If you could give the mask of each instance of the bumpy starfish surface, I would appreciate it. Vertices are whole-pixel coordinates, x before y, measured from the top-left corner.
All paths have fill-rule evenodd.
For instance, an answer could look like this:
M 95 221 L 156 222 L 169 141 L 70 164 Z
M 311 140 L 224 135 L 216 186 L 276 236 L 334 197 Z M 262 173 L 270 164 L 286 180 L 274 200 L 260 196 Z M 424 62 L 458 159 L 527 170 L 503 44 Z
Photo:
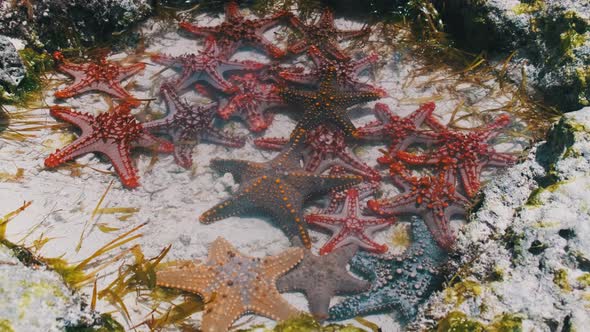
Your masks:
M 334 67 L 337 73 L 336 80 L 339 86 L 347 90 L 360 91 L 367 91 L 376 92 L 385 95 L 384 91 L 369 84 L 358 82 L 358 75 L 370 67 L 370 65 L 377 62 L 378 56 L 374 54 L 358 60 L 345 59 L 341 60 L 336 59 L 334 60 L 327 58 L 316 46 L 310 46 L 308 52 L 316 67 L 310 73 L 296 72 L 292 70 L 299 67 L 292 67 L 280 72 L 279 75 L 286 81 L 310 85 L 315 85 Z
M 350 188 L 347 192 L 344 210 L 338 213 L 330 214 L 310 214 L 305 217 L 306 223 L 331 230 L 333 234 L 331 238 L 320 250 L 320 254 L 323 255 L 331 252 L 335 249 L 350 244 L 358 245 L 361 248 L 372 252 L 383 253 L 389 250 L 387 246 L 376 243 L 372 238 L 374 233 L 390 226 L 395 222 L 395 218 L 386 218 L 366 217 L 361 215 L 361 212 L 358 191 L 354 188 Z
M 74 83 L 66 88 L 55 92 L 55 96 L 59 98 L 67 98 L 90 91 L 102 91 L 114 97 L 122 99 L 135 106 L 139 105 L 139 101 L 133 98 L 121 85 L 121 81 L 137 73 L 145 68 L 145 63 L 139 63 L 128 66 L 122 66 L 113 62 L 107 61 L 104 57 L 95 62 L 84 64 L 77 64 L 67 61 L 61 53 L 56 51 L 53 56 L 57 64 L 57 70 L 67 74 L 74 78 Z
M 245 144 L 244 140 L 227 134 L 216 128 L 212 121 L 217 108 L 217 103 L 212 103 L 207 105 L 191 107 L 185 102 L 180 99 L 171 83 L 166 82 L 161 86 L 160 91 L 168 107 L 168 113 L 164 118 L 149 122 L 144 124 L 144 128 L 157 133 L 162 133 L 170 136 L 175 147 L 174 154 L 176 162 L 181 166 L 189 169 L 192 165 L 192 152 L 194 147 L 201 139 L 230 147 L 240 147 Z
M 182 70 L 181 75 L 175 82 L 175 86 L 180 90 L 184 89 L 198 81 L 204 81 L 213 87 L 226 93 L 231 93 L 237 90 L 238 88 L 225 79 L 224 75 L 227 71 L 240 70 L 257 70 L 262 68 L 266 65 L 250 61 L 229 61 L 213 39 L 208 37 L 205 41 L 204 49 L 195 54 L 187 54 L 176 57 L 160 54 L 150 56 L 153 62 L 163 65 L 172 67 Z
M 139 186 L 137 172 L 132 163 L 130 156 L 131 148 L 136 147 L 154 148 L 160 152 L 172 152 L 174 148 L 173 144 L 158 138 L 149 133 L 143 124 L 139 123 L 130 112 L 130 105 L 124 103 L 109 111 L 96 116 L 71 110 L 65 107 L 55 106 L 51 107 L 50 114 L 59 119 L 70 123 L 80 128 L 82 132 L 79 138 L 62 149 L 58 149 L 45 160 L 45 166 L 49 168 L 55 167 L 80 155 L 92 152 L 100 152 L 109 158 L 123 184 L 130 188 Z
M 288 147 L 280 155 L 268 162 L 260 163 L 237 160 L 212 159 L 211 167 L 219 171 L 230 172 L 237 181 L 241 182 L 239 189 L 231 198 L 206 211 L 200 218 L 201 222 L 208 223 L 254 210 L 263 211 L 269 213 L 289 237 L 299 234 L 306 248 L 310 248 L 311 244 L 303 217 L 302 206 L 307 197 L 315 193 L 326 192 L 331 189 L 339 188 L 343 189 L 360 182 L 360 178 L 356 176 L 340 176 L 318 175 L 305 171 L 299 166 L 300 160 L 299 155 L 296 151 L 302 140 L 302 131 L 298 130 L 293 136 L 292 145 Z
M 264 112 L 268 109 L 283 104 L 282 98 L 279 95 L 279 88 L 274 84 L 269 84 L 261 82 L 255 74 L 249 73 L 242 76 L 234 75 L 229 79 L 237 88 L 236 92 L 231 95 L 226 105 L 219 108 L 218 114 L 223 119 L 228 119 L 232 116 L 238 116 L 244 119 L 248 125 L 249 129 L 254 132 L 259 132 L 265 130 L 271 123 L 273 118 L 273 114 Z
M 483 168 L 488 166 L 501 167 L 511 165 L 516 162 L 516 157 L 510 154 L 497 152 L 489 142 L 500 134 L 498 130 L 507 125 L 510 121 L 509 115 L 501 115 L 492 123 L 486 127 L 471 129 L 466 132 L 454 131 L 439 122 L 432 116 L 427 118 L 428 123 L 435 131 L 421 133 L 430 138 L 430 142 L 437 147 L 433 151 L 422 154 L 417 154 L 401 151 L 396 154 L 398 158 L 411 165 L 438 165 L 444 169 L 447 177 L 447 181 L 454 183 L 457 175 L 468 197 L 474 197 L 480 188 L 480 175 Z
M 318 256 L 312 254 L 311 250 L 305 250 L 303 260 L 292 270 L 278 280 L 277 287 L 280 292 L 302 291 L 308 299 L 311 313 L 318 319 L 321 320 L 328 318 L 328 311 L 331 298 L 337 295 L 352 294 L 368 290 L 371 284 L 350 275 L 346 268 L 347 265 L 357 251 L 356 245 L 349 245 L 338 249 L 328 255 Z M 294 238 L 293 242 L 297 243 L 298 239 Z
M 293 268 L 303 257 L 303 248 L 290 248 L 276 256 L 260 258 L 249 257 L 241 254 L 223 238 L 217 238 L 210 247 L 207 261 L 203 263 L 199 262 L 184 262 L 160 271 L 156 272 L 156 283 L 160 286 L 180 289 L 186 291 L 199 294 L 203 298 L 205 305 L 201 327 L 202 332 L 227 332 L 234 321 L 244 314 L 251 313 L 271 318 L 275 320 L 284 320 L 298 315 L 298 311 L 280 296 L 276 288 L 276 282 L 277 278 Z
M 255 20 L 246 19 L 240 14 L 238 4 L 232 0 L 225 6 L 225 21 L 219 25 L 213 27 L 199 26 L 186 22 L 179 23 L 180 27 L 194 34 L 201 36 L 210 36 L 215 38 L 219 43 L 225 54 L 230 55 L 234 53 L 237 48 L 243 45 L 258 47 L 264 50 L 274 58 L 279 58 L 285 55 L 285 52 L 274 45 L 264 36 L 264 32 L 273 27 L 279 24 L 281 19 L 287 16 L 292 16 L 288 11 L 281 11 L 269 17 Z
M 320 210 L 316 213 L 327 215 L 325 214 L 332 214 L 341 213 L 346 206 L 347 190 L 331 190 L 329 194 L 329 200 L 327 206 Z M 359 200 L 363 200 L 375 194 L 380 184 L 380 180 L 367 180 L 353 187 L 358 191 Z M 330 169 L 329 175 L 343 175 L 347 173 L 343 167 L 339 166 L 335 166 Z
M 326 125 L 321 125 L 307 133 L 305 141 L 305 146 L 301 150 L 304 163 L 304 167 L 307 171 L 319 174 L 334 166 L 340 166 L 353 173 L 360 175 L 369 180 L 379 180 L 380 176 L 378 172 L 360 160 L 348 146 L 345 141 L 344 134 L 338 129 L 335 130 Z M 255 145 L 262 148 L 273 150 L 280 150 L 282 146 L 288 143 L 288 140 L 279 138 L 259 138 L 254 141 Z
M 298 30 L 302 36 L 295 44 L 289 46 L 288 50 L 293 53 L 298 54 L 303 52 L 313 45 L 320 50 L 325 52 L 338 59 L 342 60 L 350 58 L 347 54 L 343 52 L 339 45 L 339 39 L 346 39 L 364 35 L 370 32 L 370 28 L 365 28 L 361 30 L 353 30 L 345 31 L 337 29 L 334 24 L 334 17 L 333 13 L 329 8 L 325 8 L 318 22 L 314 24 L 308 25 L 304 23 L 298 18 L 294 16 L 290 17 L 290 21 L 294 28 Z
M 311 130 L 324 123 L 330 123 L 343 130 L 346 135 L 352 136 L 356 129 L 352 123 L 347 113 L 347 108 L 357 104 L 374 100 L 384 97 L 381 93 L 372 92 L 350 91 L 346 91 L 339 88 L 337 81 L 337 73 L 335 68 L 329 68 L 325 76 L 320 83 L 319 88 L 314 91 L 299 90 L 288 88 L 282 88 L 280 94 L 284 99 L 286 103 L 299 105 L 304 111 L 303 117 L 297 124 L 296 129 L 300 129 Z
M 417 308 L 442 281 L 437 269 L 447 256 L 432 240 L 423 223 L 412 223 L 412 243 L 405 253 L 399 256 L 384 256 L 361 252 L 354 256 L 351 262 L 351 270 L 358 272 L 362 275 L 369 277 L 373 285 L 368 292 L 348 297 L 342 302 L 330 308 L 329 314 L 330 320 L 341 320 L 378 312 L 388 311 L 396 309 L 405 320 L 411 320 L 417 312 Z
M 420 177 L 413 176 L 399 163 L 394 163 L 390 165 L 393 183 L 403 189 L 402 193 L 392 198 L 375 200 L 370 200 L 368 204 L 369 208 L 381 215 L 415 214 L 421 216 L 435 240 L 443 249 L 451 249 L 455 241 L 455 236 L 450 226 L 450 218 L 454 215 L 465 215 L 470 202 L 467 198 L 457 192 L 453 182 L 448 182 L 442 172 L 435 175 L 427 175 Z

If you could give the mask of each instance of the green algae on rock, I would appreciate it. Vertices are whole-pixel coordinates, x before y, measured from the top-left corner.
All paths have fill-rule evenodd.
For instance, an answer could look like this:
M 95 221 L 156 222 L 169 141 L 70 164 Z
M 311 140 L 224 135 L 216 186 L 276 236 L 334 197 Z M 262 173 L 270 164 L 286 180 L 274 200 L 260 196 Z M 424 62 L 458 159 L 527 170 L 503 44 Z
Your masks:
M 303 314 L 297 317 L 284 321 L 280 322 L 273 328 L 268 328 L 264 326 L 254 326 L 248 329 L 242 329 L 236 331 L 240 332 L 368 332 L 367 330 L 352 326 L 353 325 L 329 324 L 323 326 L 310 315 Z

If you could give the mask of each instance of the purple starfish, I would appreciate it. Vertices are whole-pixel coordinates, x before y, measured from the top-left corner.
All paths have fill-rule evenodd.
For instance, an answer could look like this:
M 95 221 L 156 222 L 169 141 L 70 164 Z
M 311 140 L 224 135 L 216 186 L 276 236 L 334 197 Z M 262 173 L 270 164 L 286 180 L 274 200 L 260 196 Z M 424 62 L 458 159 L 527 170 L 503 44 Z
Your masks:
M 144 127 L 152 132 L 163 133 L 170 136 L 174 144 L 174 156 L 177 163 L 184 168 L 190 168 L 192 165 L 192 154 L 193 148 L 198 142 L 201 139 L 231 147 L 240 147 L 244 145 L 244 139 L 233 137 L 221 131 L 214 126 L 213 119 L 217 107 L 217 103 L 211 103 L 207 105 L 195 107 L 191 107 L 180 99 L 171 83 L 167 82 L 161 86 L 160 91 L 168 107 L 168 113 L 164 118 L 150 122 L 144 124 Z

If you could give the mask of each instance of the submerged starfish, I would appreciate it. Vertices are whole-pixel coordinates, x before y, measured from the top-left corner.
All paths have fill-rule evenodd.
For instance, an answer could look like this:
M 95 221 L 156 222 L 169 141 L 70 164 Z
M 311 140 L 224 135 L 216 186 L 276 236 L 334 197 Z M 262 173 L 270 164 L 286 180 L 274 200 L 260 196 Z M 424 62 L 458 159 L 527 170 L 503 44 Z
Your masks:
M 290 248 L 276 256 L 260 258 L 249 257 L 241 254 L 228 242 L 222 238 L 217 238 L 210 247 L 207 262 L 182 262 L 173 267 L 158 271 L 156 275 L 157 285 L 165 287 L 176 288 L 186 291 L 199 294 L 205 302 L 201 330 L 205 332 L 225 332 L 229 330 L 233 322 L 243 315 L 249 313 L 265 316 L 277 320 L 284 320 L 300 314 L 297 310 L 281 297 L 276 288 L 276 282 L 277 278 L 293 268 L 303 257 L 303 248 Z
M 437 148 L 432 152 L 421 154 L 409 153 L 405 151 L 399 151 L 396 157 L 411 165 L 438 165 L 445 170 L 447 181 L 453 183 L 458 174 L 463 188 L 468 197 L 474 197 L 480 187 L 480 175 L 483 168 L 488 166 L 501 167 L 511 165 L 516 162 L 516 157 L 510 154 L 497 152 L 488 142 L 499 135 L 498 129 L 505 127 L 510 121 L 509 115 L 502 115 L 487 127 L 472 129 L 465 133 L 451 130 L 439 122 L 431 116 L 427 119 L 429 125 L 436 130 L 423 134 L 430 139 L 431 144 L 436 144 Z
M 402 193 L 390 199 L 370 200 L 368 204 L 369 208 L 381 215 L 415 214 L 421 216 L 435 240 L 443 249 L 450 249 L 454 245 L 455 236 L 450 226 L 450 218 L 454 215 L 466 215 L 466 210 L 470 203 L 468 199 L 456 191 L 454 183 L 447 181 L 443 173 L 418 177 L 413 176 L 400 163 L 395 163 L 389 166 L 394 184 L 404 189 Z
M 66 88 L 55 92 L 56 98 L 67 98 L 89 91 L 101 91 L 117 98 L 124 99 L 126 102 L 135 106 L 139 105 L 139 101 L 129 94 L 120 84 L 121 81 L 137 73 L 145 68 L 145 63 L 139 63 L 124 67 L 114 62 L 107 61 L 104 57 L 95 62 L 84 64 L 76 64 L 65 60 L 61 52 L 55 51 L 53 56 L 57 64 L 57 70 L 67 74 L 74 78 L 74 83 Z
M 325 8 L 318 22 L 309 26 L 303 22 L 298 18 L 293 15 L 290 19 L 291 24 L 303 35 L 295 44 L 289 46 L 288 50 L 294 54 L 298 54 L 303 52 L 312 46 L 316 46 L 319 50 L 323 51 L 340 60 L 348 59 L 350 57 L 343 52 L 338 43 L 340 39 L 347 39 L 367 34 L 371 31 L 368 27 L 361 30 L 353 30 L 345 31 L 337 29 L 334 24 L 334 18 L 333 13 L 330 9 Z
M 383 256 L 361 252 L 354 256 L 351 262 L 351 269 L 371 279 L 373 285 L 369 291 L 361 294 L 348 297 L 342 302 L 330 308 L 329 314 L 330 320 L 342 320 L 364 315 L 396 309 L 405 320 L 411 320 L 416 314 L 418 305 L 425 301 L 431 293 L 443 282 L 437 270 L 439 265 L 446 259 L 446 254 L 438 248 L 429 235 L 423 223 L 412 223 L 412 241 L 410 246 L 404 254 L 399 256 Z
M 356 278 L 350 275 L 346 268 L 347 265 L 357 251 L 357 247 L 353 245 L 349 245 L 338 249 L 328 255 L 318 256 L 312 254 L 311 250 L 305 250 L 303 259 L 296 268 L 289 272 L 278 280 L 277 287 L 280 292 L 302 291 L 308 300 L 311 313 L 318 319 L 321 320 L 328 318 L 328 311 L 331 298 L 337 295 L 352 294 L 368 290 L 370 283 Z M 298 239 L 294 238 L 293 242 L 300 244 Z
M 274 58 L 279 58 L 285 55 L 285 52 L 274 45 L 264 36 L 264 32 L 280 23 L 281 18 L 292 15 L 286 11 L 281 11 L 267 18 L 258 19 L 254 20 L 246 19 L 240 14 L 238 4 L 232 0 L 225 6 L 225 21 L 219 25 L 214 27 L 199 26 L 186 22 L 179 23 L 180 27 L 194 34 L 201 36 L 210 36 L 215 38 L 218 42 L 226 55 L 232 54 L 242 45 L 247 45 L 262 48 Z
M 345 203 L 345 208 L 342 212 L 327 215 L 323 214 L 310 214 L 305 217 L 306 223 L 331 230 L 333 234 L 331 238 L 320 250 L 321 255 L 329 253 L 336 249 L 351 243 L 357 245 L 361 248 L 372 252 L 383 253 L 388 250 L 387 246 L 376 243 L 372 238 L 374 233 L 390 226 L 395 222 L 395 218 L 385 218 L 365 217 L 361 215 L 358 191 L 354 188 L 347 190 L 347 195 Z
M 145 125 L 138 122 L 130 112 L 130 105 L 124 103 L 108 112 L 102 113 L 96 117 L 90 114 L 77 112 L 65 107 L 55 106 L 51 107 L 50 114 L 57 118 L 75 125 L 80 128 L 82 132 L 79 138 L 64 148 L 53 153 L 45 161 L 45 166 L 49 168 L 55 167 L 80 155 L 92 152 L 99 152 L 107 156 L 110 160 L 120 178 L 122 183 L 129 188 L 133 188 L 139 186 L 137 172 L 132 164 L 130 156 L 131 148 L 136 147 L 154 148 L 159 152 L 172 152 L 174 148 L 173 144 L 155 137 L 146 130 Z
M 344 135 L 339 129 L 335 130 L 326 125 L 321 125 L 308 132 L 305 140 L 306 146 L 301 151 L 304 163 L 304 167 L 307 171 L 319 174 L 334 166 L 340 166 L 353 173 L 360 175 L 369 180 L 379 180 L 380 176 L 378 172 L 366 164 L 357 157 L 346 144 Z M 261 138 L 254 141 L 255 145 L 262 148 L 274 150 L 278 150 L 288 143 L 287 139 L 275 138 Z
M 270 113 L 265 114 L 266 109 L 284 104 L 279 94 L 279 88 L 274 84 L 268 84 L 261 82 L 254 74 L 248 73 L 242 76 L 234 75 L 229 79 L 237 88 L 236 92 L 228 98 L 230 99 L 225 106 L 220 108 L 218 112 L 219 116 L 223 119 L 228 119 L 232 116 L 238 116 L 244 119 L 248 125 L 249 129 L 254 132 L 259 132 L 265 130 L 271 123 L 274 116 Z
M 170 83 L 166 82 L 160 87 L 160 92 L 168 106 L 168 113 L 164 118 L 149 122 L 144 124 L 144 128 L 154 132 L 167 134 L 171 137 L 175 147 L 174 154 L 176 162 L 181 166 L 189 169 L 192 165 L 192 150 L 197 143 L 201 139 L 231 147 L 242 147 L 245 143 L 243 139 L 234 137 L 223 132 L 216 128 L 212 121 L 217 107 L 216 103 L 195 107 L 191 107 L 185 102 L 181 101 L 174 88 Z
M 151 56 L 152 61 L 162 65 L 178 68 L 182 70 L 181 76 L 176 80 L 175 85 L 178 89 L 185 89 L 197 81 L 205 81 L 213 87 L 226 93 L 231 93 L 239 89 L 224 78 L 224 73 L 228 71 L 239 70 L 257 70 L 262 68 L 266 65 L 250 61 L 228 61 L 217 45 L 214 39 L 206 38 L 204 49 L 195 54 L 187 54 L 176 57 L 160 54 Z
M 318 211 L 319 214 L 334 214 L 341 213 L 346 206 L 347 190 L 331 190 L 329 194 L 329 200 L 327 207 Z M 380 184 L 380 180 L 367 180 L 353 187 L 358 191 L 359 201 L 363 200 L 375 194 Z M 334 176 L 347 174 L 346 170 L 340 166 L 335 166 L 330 169 L 329 174 Z
M 383 97 L 382 93 L 372 92 L 350 91 L 344 91 L 338 87 L 337 78 L 337 73 L 335 68 L 329 68 L 325 76 L 320 83 L 319 88 L 315 91 L 298 90 L 287 88 L 283 88 L 280 93 L 287 103 L 299 105 L 304 111 L 303 117 L 297 124 L 296 129 L 312 130 L 322 123 L 330 123 L 343 130 L 346 135 L 353 135 L 356 129 L 347 114 L 347 108 L 359 103 L 371 101 Z
M 343 189 L 360 182 L 360 178 L 355 176 L 341 176 L 317 175 L 306 171 L 299 167 L 300 160 L 299 155 L 296 151 L 302 140 L 302 131 L 297 131 L 293 136 L 292 145 L 286 148 L 280 155 L 268 162 L 260 163 L 236 160 L 213 159 L 210 166 L 218 171 L 229 172 L 241 183 L 239 190 L 230 198 L 207 211 L 199 218 L 201 222 L 208 223 L 253 210 L 259 210 L 269 213 L 281 227 L 289 237 L 299 234 L 306 248 L 311 248 L 311 242 L 303 218 L 302 206 L 307 197 L 315 193 L 326 192 L 331 189 L 339 188 Z

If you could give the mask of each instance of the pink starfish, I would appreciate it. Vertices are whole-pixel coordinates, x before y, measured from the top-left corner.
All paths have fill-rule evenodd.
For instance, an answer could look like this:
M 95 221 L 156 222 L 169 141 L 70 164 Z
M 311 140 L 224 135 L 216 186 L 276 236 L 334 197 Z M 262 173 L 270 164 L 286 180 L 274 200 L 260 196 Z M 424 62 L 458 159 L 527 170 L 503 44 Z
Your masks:
M 341 213 L 327 214 L 312 214 L 305 217 L 306 223 L 331 230 L 333 234 L 331 238 L 319 251 L 320 255 L 324 255 L 329 253 L 336 249 L 352 243 L 366 250 L 377 253 L 383 253 L 387 251 L 388 247 L 377 243 L 372 239 L 374 233 L 391 225 L 395 222 L 395 218 L 386 218 L 366 217 L 360 216 L 361 212 L 359 206 L 359 195 L 357 189 L 352 188 L 347 191 L 345 203 L 345 208 Z
M 370 32 L 370 28 L 365 28 L 361 30 L 355 30 L 345 31 L 337 29 L 334 24 L 334 18 L 333 13 L 329 8 L 325 8 L 318 22 L 311 25 L 304 24 L 301 20 L 294 16 L 290 16 L 290 22 L 302 35 L 299 41 L 289 47 L 288 50 L 295 54 L 301 53 L 308 49 L 312 45 L 338 59 L 343 60 L 350 58 L 341 49 L 338 43 L 339 39 L 346 39 L 364 35 Z
M 431 117 L 436 105 L 432 102 L 421 104 L 420 108 L 404 118 L 394 114 L 386 104 L 380 103 L 375 104 L 374 111 L 377 120 L 369 123 L 362 127 L 357 129 L 354 137 L 358 138 L 372 140 L 382 140 L 385 138 L 389 139 L 389 146 L 387 151 L 389 155 L 395 155 L 396 151 L 404 150 L 412 144 L 421 142 L 429 139 L 429 136 L 424 137 L 420 128 L 427 118 Z M 391 158 L 387 155 L 379 158 L 378 161 L 383 164 L 390 164 Z
M 279 58 L 285 55 L 285 52 L 274 45 L 264 36 L 264 32 L 280 23 L 279 20 L 292 14 L 284 10 L 269 17 L 255 20 L 246 19 L 240 14 L 238 4 L 233 1 L 227 4 L 225 8 L 225 21 L 220 25 L 213 27 L 199 26 L 186 22 L 179 23 L 180 27 L 194 34 L 201 36 L 210 36 L 215 38 L 219 43 L 223 51 L 226 55 L 230 55 L 234 53 L 236 49 L 243 45 L 247 45 L 262 48 L 274 58 Z
M 337 84 L 346 89 L 360 91 L 366 91 L 379 92 L 384 96 L 388 95 L 384 91 L 369 84 L 362 83 L 357 80 L 357 76 L 371 65 L 377 62 L 378 58 L 378 54 L 372 54 L 359 60 L 351 60 L 350 58 L 342 59 L 336 59 L 332 60 L 326 57 L 317 47 L 312 45 L 309 48 L 308 52 L 316 67 L 309 73 L 298 73 L 288 69 L 279 73 L 279 76 L 288 81 L 302 84 L 317 85 L 322 77 L 326 76 L 331 69 L 336 69 L 336 80 Z
M 126 90 L 121 87 L 120 82 L 125 79 L 137 73 L 145 68 L 145 63 L 139 63 L 124 67 L 116 63 L 108 61 L 103 57 L 96 62 L 84 64 L 76 64 L 65 60 L 61 52 L 55 51 L 53 56 L 57 64 L 57 70 L 67 74 L 74 78 L 74 83 L 66 88 L 55 92 L 56 98 L 68 98 L 89 91 L 101 91 L 117 98 L 124 99 L 126 102 L 135 106 L 139 105 L 139 101 L 129 94 Z
M 145 128 L 153 132 L 164 133 L 171 137 L 175 147 L 174 152 L 175 159 L 178 164 L 186 169 L 192 167 L 192 156 L 193 148 L 201 139 L 231 147 L 240 147 L 244 145 L 244 140 L 229 135 L 216 128 L 213 123 L 213 118 L 217 108 L 217 103 L 211 103 L 207 105 L 195 107 L 191 107 L 180 99 L 171 83 L 166 82 L 160 87 L 160 92 L 168 106 L 168 113 L 164 118 L 143 124 Z
M 226 93 L 231 93 L 239 89 L 224 78 L 224 73 L 228 71 L 237 70 L 257 70 L 262 68 L 266 65 L 250 61 L 230 61 L 225 59 L 225 56 L 218 47 L 214 39 L 206 38 L 204 49 L 195 54 L 187 54 L 176 57 L 165 55 L 152 55 L 151 60 L 159 64 L 178 68 L 182 70 L 181 77 L 175 83 L 176 89 L 183 90 L 197 81 L 205 81 L 213 87 Z
M 269 84 L 261 82 L 254 74 L 248 73 L 242 76 L 234 75 L 229 79 L 237 88 L 235 92 L 230 96 L 225 106 L 219 108 L 218 114 L 223 119 L 228 119 L 232 116 L 238 116 L 244 119 L 248 125 L 249 129 L 254 132 L 259 132 L 265 130 L 271 123 L 274 117 L 272 113 L 265 113 L 265 110 L 283 104 L 283 100 L 279 95 L 279 88 L 274 84 Z
M 416 214 L 422 217 L 433 237 L 442 248 L 449 249 L 453 246 L 456 237 L 450 227 L 450 218 L 454 215 L 466 215 L 466 210 L 470 203 L 468 199 L 456 192 L 454 182 L 447 182 L 444 173 L 419 177 L 412 176 L 400 162 L 390 164 L 390 171 L 394 184 L 402 188 L 402 193 L 390 199 L 369 200 L 368 207 L 380 215 L 386 215 L 390 216 L 404 214 Z
M 331 214 L 340 213 L 344 208 L 347 195 L 347 191 L 337 190 L 332 189 L 329 193 L 329 201 L 327 207 L 319 211 L 320 214 Z M 370 181 L 365 181 L 353 187 L 358 191 L 359 200 L 363 200 L 367 198 L 372 195 L 374 195 L 378 188 L 380 183 L 379 180 L 368 180 Z M 343 167 L 339 166 L 335 166 L 330 169 L 329 175 L 334 176 L 340 176 L 347 175 L 346 171 Z
M 378 172 L 360 160 L 350 149 L 346 144 L 344 135 L 342 131 L 333 129 L 326 125 L 320 125 L 306 134 L 306 145 L 301 151 L 304 163 L 304 167 L 307 171 L 319 174 L 333 166 L 340 166 L 349 171 L 362 176 L 366 179 L 373 180 L 379 180 L 380 176 Z M 279 150 L 288 143 L 288 139 L 276 138 L 261 138 L 254 141 L 255 145 L 259 147 L 271 150 Z
M 282 83 L 286 81 L 281 76 L 281 72 L 287 71 L 290 73 L 299 74 L 304 72 L 305 68 L 296 66 L 283 65 L 280 61 L 272 61 L 263 68 L 259 73 L 258 77 L 261 81 L 277 83 Z
M 139 123 L 130 112 L 131 108 L 129 104 L 124 103 L 107 112 L 101 114 L 96 117 L 90 114 L 78 112 L 65 107 L 55 106 L 50 107 L 50 114 L 57 118 L 75 125 L 81 129 L 82 133 L 75 141 L 51 154 L 45 161 L 45 166 L 51 169 L 80 155 L 92 152 L 99 152 L 107 156 L 110 160 L 120 178 L 122 183 L 129 188 L 133 188 L 139 186 L 137 172 L 132 163 L 130 156 L 130 150 L 134 147 L 154 148 L 159 152 L 171 152 L 175 149 L 172 143 L 159 139 L 148 132 L 143 124 Z
M 516 162 L 516 157 L 510 154 L 497 152 L 488 142 L 499 135 L 498 129 L 505 127 L 510 121 L 509 115 L 501 115 L 491 124 L 483 128 L 474 128 L 465 133 L 451 130 L 442 124 L 432 116 L 427 117 L 427 122 L 435 131 L 421 133 L 423 136 L 430 139 L 430 143 L 438 145 L 436 149 L 429 153 L 417 154 L 401 151 L 397 152 L 397 157 L 411 165 L 436 165 L 443 168 L 448 182 L 454 183 L 457 174 L 468 197 L 474 197 L 480 187 L 480 175 L 483 168 L 488 166 L 499 167 L 511 165 Z

